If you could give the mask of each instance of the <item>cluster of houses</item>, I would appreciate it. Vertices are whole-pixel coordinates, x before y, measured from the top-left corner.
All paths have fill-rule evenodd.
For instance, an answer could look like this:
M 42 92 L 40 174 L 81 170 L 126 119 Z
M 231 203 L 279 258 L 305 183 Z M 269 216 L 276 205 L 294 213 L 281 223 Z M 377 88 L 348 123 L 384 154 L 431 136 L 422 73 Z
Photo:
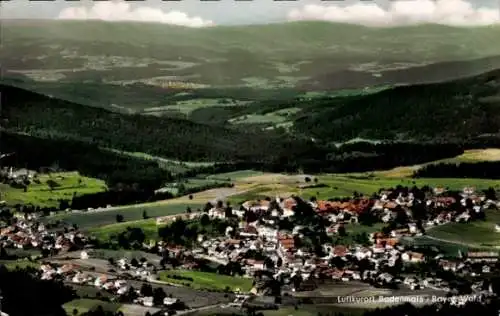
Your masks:
M 48 230 L 43 223 L 37 220 L 38 216 L 36 213 L 23 215 L 15 214 L 18 218 L 15 222 L 8 226 L 0 228 L 0 245 L 5 248 L 28 249 L 36 249 L 45 250 L 53 252 L 66 252 L 76 247 L 80 247 L 87 242 L 86 237 L 80 232 L 72 228 L 65 231 L 67 232 L 56 232 Z
M 159 254 L 167 249 L 171 256 L 208 260 L 223 266 L 235 266 L 239 268 L 225 273 L 237 273 L 255 280 L 251 294 L 270 294 L 269 282 L 259 282 L 268 278 L 279 281 L 282 290 L 292 292 L 313 290 L 322 282 L 365 282 L 373 285 L 386 287 L 401 286 L 414 290 L 429 288 L 435 290 L 450 291 L 452 286 L 448 280 L 432 276 L 419 276 L 415 273 L 401 277 L 392 272 L 403 266 L 425 265 L 428 260 L 436 261 L 440 269 L 459 275 L 475 277 L 489 274 L 495 269 L 499 259 L 498 252 L 470 252 L 455 258 L 448 258 L 440 254 L 430 257 L 429 253 L 405 243 L 406 239 L 422 235 L 425 229 L 451 222 L 467 222 L 486 209 L 500 207 L 499 203 L 477 193 L 471 188 L 464 188 L 460 195 L 447 195 L 444 189 L 436 188 L 430 193 L 426 191 L 425 198 L 417 198 L 410 192 L 397 192 L 381 191 L 377 197 L 322 201 L 304 201 L 325 224 L 326 235 L 340 237 L 342 228 L 360 225 L 361 216 L 368 214 L 378 223 L 393 224 L 404 212 L 406 220 L 391 228 L 367 234 L 367 242 L 342 244 L 342 238 L 332 238 L 335 242 L 320 244 L 321 251 L 298 244 L 305 238 L 305 231 L 310 228 L 294 222 L 295 209 L 301 201 L 294 197 L 247 201 L 238 209 L 229 209 L 233 222 L 236 217 L 238 224 L 228 225 L 223 236 L 211 237 L 199 235 L 194 246 L 189 249 L 160 242 L 144 246 L 149 249 L 157 245 Z M 59 252 L 81 247 L 86 244 L 86 238 L 75 229 L 67 229 L 63 232 L 50 232 L 37 219 L 37 214 L 30 214 L 18 219 L 14 224 L 0 229 L 0 245 L 6 248 L 36 248 Z M 47 264 L 41 265 L 41 279 L 61 278 L 67 282 L 94 286 L 117 295 L 123 295 L 129 292 L 130 288 L 124 275 L 149 281 L 154 278 L 156 268 L 145 260 L 132 263 L 124 258 L 112 263 L 119 270 L 121 279 L 89 272 L 85 273 L 75 265 L 56 266 Z M 213 219 L 225 219 L 228 214 L 228 207 L 213 207 L 206 214 Z M 426 218 L 418 223 L 414 219 L 412 208 L 417 202 L 426 209 Z M 473 290 L 479 293 L 491 293 L 492 289 L 479 279 L 473 283 Z M 138 293 L 137 304 L 153 307 L 153 298 Z M 179 216 L 157 217 L 157 224 L 163 224 L 179 218 Z M 165 306 L 173 306 L 179 303 L 178 299 L 167 297 L 163 302 Z M 293 228 L 286 230 L 279 224 L 286 219 L 291 220 Z M 194 219 L 206 213 L 183 214 L 185 220 Z M 182 267 L 188 269 L 196 266 L 185 260 Z M 83 250 L 80 259 L 88 259 L 88 254 Z
M 6 179 L 11 181 L 15 181 L 20 180 L 20 181 L 25 180 L 25 179 L 30 180 L 37 176 L 37 172 L 36 171 L 20 168 L 22 169 L 15 169 L 12 167 L 5 167 L 0 169 L 0 176 L 1 176 Z
M 370 212 L 379 222 L 388 223 L 395 220 L 398 212 L 406 212 L 409 219 L 407 223 L 388 232 L 375 232 L 369 235 L 369 245 L 344 245 L 322 244 L 323 251 L 326 255 L 321 257 L 295 245 L 295 241 L 303 236 L 301 226 L 297 225 L 290 231 L 279 230 L 279 222 L 284 218 L 293 216 L 297 200 L 292 197 L 285 199 L 250 201 L 244 202 L 241 209 L 232 209 L 232 216 L 242 219 L 248 211 L 259 214 L 254 222 L 241 221 L 238 227 L 227 227 L 225 236 L 207 239 L 203 236 L 198 236 L 199 246 L 189 251 L 198 257 L 222 264 L 238 261 L 246 277 L 253 277 L 261 271 L 270 271 L 285 284 L 292 284 L 293 279 L 309 280 L 332 279 L 346 282 L 359 280 L 380 285 L 402 284 L 411 289 L 416 290 L 428 287 L 448 290 L 448 284 L 442 280 L 429 278 L 421 279 L 415 277 L 400 279 L 384 271 L 399 264 L 424 264 L 428 258 L 416 248 L 406 245 L 402 242 L 405 238 L 422 235 L 422 227 L 441 225 L 453 221 L 470 221 L 470 212 L 483 212 L 485 208 L 498 207 L 499 203 L 476 194 L 472 188 L 465 188 L 461 194 L 460 205 L 469 206 L 460 212 L 449 207 L 456 204 L 457 198 L 444 195 L 444 190 L 437 188 L 422 201 L 416 199 L 412 193 L 405 194 L 382 191 L 378 198 L 363 198 L 346 201 L 314 201 L 308 202 L 318 215 L 327 219 L 332 224 L 326 229 L 329 235 L 337 235 L 340 227 L 350 225 L 358 225 L 358 216 L 363 212 Z M 477 253 L 471 252 L 462 259 L 439 259 L 443 270 L 479 275 L 490 271 L 498 259 L 498 253 Z M 428 210 L 428 220 L 423 222 L 419 229 L 412 219 L 411 207 L 414 203 L 423 203 Z M 208 213 L 209 217 L 223 219 L 227 214 L 226 209 L 214 207 Z M 248 252 L 260 253 L 260 258 L 248 258 Z M 341 260 L 337 267 L 332 265 L 332 260 Z M 295 286 L 289 286 L 292 291 L 300 289 Z M 359 262 L 365 259 L 362 268 Z M 259 292 L 259 288 L 252 291 Z
M 103 274 L 88 272 L 83 272 L 78 265 L 72 264 L 54 265 L 56 264 L 42 264 L 40 268 L 42 280 L 47 280 L 60 279 L 68 283 L 91 286 L 96 288 L 118 296 L 130 294 L 131 289 L 134 293 L 134 297 L 133 302 L 148 307 L 154 307 L 153 296 L 143 296 L 140 289 L 134 289 L 128 280 L 107 274 Z M 123 258 L 117 261 L 117 266 L 128 271 L 131 269 L 137 271 L 143 271 L 149 266 L 147 262 L 142 262 L 137 268 L 130 264 Z M 163 300 L 163 307 L 168 308 L 173 307 L 177 304 L 181 303 L 179 299 L 166 296 Z
M 82 285 L 89 285 L 120 295 L 127 293 L 128 289 L 127 281 L 115 278 L 108 275 L 102 275 L 95 273 L 84 273 L 77 265 L 73 264 L 53 265 L 55 264 L 42 264 L 40 267 L 42 280 L 62 279 L 66 282 Z

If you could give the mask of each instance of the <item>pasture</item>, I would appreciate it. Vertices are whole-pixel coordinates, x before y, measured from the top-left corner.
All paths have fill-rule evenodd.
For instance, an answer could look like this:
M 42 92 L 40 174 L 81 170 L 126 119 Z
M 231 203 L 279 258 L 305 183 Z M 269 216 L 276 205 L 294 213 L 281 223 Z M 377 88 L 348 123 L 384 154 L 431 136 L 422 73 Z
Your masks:
M 75 310 L 77 311 L 76 315 L 81 315 L 90 311 L 97 310 L 98 306 L 102 306 L 103 310 L 106 312 L 116 312 L 120 309 L 121 305 L 120 304 L 107 302 L 94 299 L 77 299 L 64 304 L 63 307 L 67 314 L 68 315 L 75 315 L 73 311 Z
M 106 184 L 102 180 L 86 177 L 81 175 L 77 172 L 59 172 L 61 173 L 39 174 L 28 186 L 26 192 L 21 188 L 14 188 L 5 184 L 0 184 L 0 192 L 2 192 L 2 200 L 6 201 L 8 205 L 23 204 L 30 204 L 45 207 L 59 207 L 59 200 L 71 200 L 73 196 L 96 193 L 106 190 Z
M 109 241 L 110 237 L 118 234 L 126 230 L 128 227 L 133 228 L 140 228 L 144 233 L 146 237 L 146 240 L 153 240 L 157 239 L 158 235 L 158 227 L 156 223 L 155 219 L 145 219 L 147 220 L 130 221 L 119 223 L 112 224 L 88 229 L 88 232 L 99 240 L 104 241 Z
M 390 177 L 379 174 L 327 174 L 314 176 L 306 175 L 292 175 L 267 173 L 256 176 L 250 176 L 246 178 L 242 178 L 234 182 L 237 189 L 240 184 L 246 184 L 248 189 L 239 194 L 230 196 L 229 199 L 232 203 L 238 203 L 246 200 L 255 199 L 262 199 L 266 197 L 285 196 L 295 194 L 307 199 L 314 196 L 318 199 L 326 199 L 340 197 L 350 197 L 355 192 L 367 195 L 377 192 L 382 188 L 395 187 L 399 185 L 404 186 L 420 186 L 428 185 L 432 187 L 440 186 L 452 189 L 460 190 L 467 186 L 474 186 L 477 190 L 485 189 L 489 187 L 500 189 L 500 180 L 452 178 L 423 178 L 415 179 L 404 177 Z M 316 178 L 318 180 L 316 188 L 312 182 L 306 183 L 306 177 L 311 179 Z
M 388 170 L 380 171 L 376 171 L 372 174 L 383 177 L 394 177 L 398 178 L 405 177 L 412 177 L 413 172 L 424 166 L 429 164 L 446 163 L 472 163 L 477 162 L 500 161 L 500 149 L 492 148 L 484 149 L 467 150 L 462 154 L 458 156 L 435 161 L 419 165 L 405 166 L 398 167 Z
M 186 270 L 168 270 L 160 272 L 159 276 L 160 280 L 172 283 L 184 285 L 188 285 L 193 288 L 198 289 L 225 290 L 227 286 L 232 290 L 238 290 L 245 292 L 251 291 L 253 279 L 247 278 L 233 276 L 223 275 L 214 273 Z
M 116 216 L 119 214 L 124 217 L 124 222 L 143 220 L 143 211 L 147 213 L 146 215 L 151 218 L 170 215 L 173 215 L 186 212 L 187 206 L 194 210 L 204 206 L 200 203 L 190 203 L 189 200 L 184 203 L 176 203 L 176 199 L 153 203 L 148 203 L 108 209 L 103 209 L 99 211 L 95 211 L 78 213 L 67 213 L 45 218 L 48 221 L 60 220 L 72 224 L 77 224 L 80 228 L 85 229 L 116 223 Z
M 28 267 L 38 269 L 41 265 L 37 262 L 35 262 L 27 260 L 0 260 L 0 265 L 4 265 L 8 270 L 14 270 L 18 268 L 21 269 L 30 268 Z
M 478 220 L 470 223 L 451 223 L 434 228 L 428 231 L 428 235 L 431 237 L 456 243 L 460 245 L 465 245 L 470 247 L 483 248 L 487 248 L 491 247 L 496 248 L 500 248 L 500 232 L 495 232 L 495 225 L 500 223 L 500 214 L 496 211 L 488 211 L 486 214 L 486 220 L 482 221 Z

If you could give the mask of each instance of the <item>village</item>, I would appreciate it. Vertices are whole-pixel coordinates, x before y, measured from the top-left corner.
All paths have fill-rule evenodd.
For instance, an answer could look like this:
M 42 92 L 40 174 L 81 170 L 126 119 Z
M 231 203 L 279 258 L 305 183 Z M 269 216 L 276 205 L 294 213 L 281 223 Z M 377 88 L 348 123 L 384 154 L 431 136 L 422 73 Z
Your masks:
M 35 213 L 28 214 L 16 213 L 14 218 L 0 230 L 0 247 L 4 253 L 14 249 L 40 249 L 41 255 L 24 260 L 40 264 L 36 273 L 43 280 L 60 280 L 69 285 L 93 287 L 113 295 L 111 299 L 145 307 L 147 312 L 169 315 L 217 305 L 242 308 L 267 297 L 273 309 L 283 304 L 299 304 L 296 302 L 334 301 L 338 295 L 364 295 L 362 289 L 386 296 L 448 296 L 470 294 L 486 297 L 498 294 L 487 277 L 499 268 L 498 251 L 470 251 L 452 256 L 432 247 L 421 247 L 414 243 L 415 238 L 422 238 L 431 229 L 454 222 L 466 223 L 484 219 L 486 212 L 497 212 L 500 205 L 498 201 L 468 187 L 452 194 L 441 188 L 411 189 L 401 187 L 390 190 L 383 190 L 371 197 L 357 196 L 350 199 L 323 201 L 314 199 L 304 200 L 296 196 L 285 198 L 278 197 L 244 202 L 238 209 L 217 201 L 204 211 L 155 219 L 158 227 L 177 221 L 217 221 L 228 224 L 223 234 L 215 236 L 197 235 L 190 246 L 173 244 L 167 240 L 142 244 L 142 251 L 155 255 L 159 259 L 133 258 L 106 259 L 96 257 L 92 238 L 73 225 L 53 227 L 44 220 L 44 215 Z M 195 271 L 208 263 L 217 267 L 215 273 L 249 280 L 251 285 L 248 289 L 229 287 L 219 290 L 189 287 L 189 278 L 168 276 L 169 271 Z M 491 228 L 500 231 L 500 225 Z

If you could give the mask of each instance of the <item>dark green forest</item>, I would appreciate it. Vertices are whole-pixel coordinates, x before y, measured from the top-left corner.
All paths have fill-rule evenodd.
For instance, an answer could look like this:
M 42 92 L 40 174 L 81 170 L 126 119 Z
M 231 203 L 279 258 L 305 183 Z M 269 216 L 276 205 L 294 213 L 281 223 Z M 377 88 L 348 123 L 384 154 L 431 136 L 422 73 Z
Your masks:
M 294 136 L 308 138 L 314 137 L 316 141 L 328 144 L 359 138 L 378 140 L 462 142 L 490 135 L 497 137 L 500 129 L 500 69 L 477 76 L 440 83 L 411 85 L 394 87 L 375 93 L 354 95 L 346 96 L 330 96 L 311 98 L 298 97 L 286 99 L 272 99 L 257 101 L 245 106 L 215 106 L 196 109 L 189 116 L 190 120 L 212 124 L 223 124 L 232 118 L 255 114 L 262 115 L 288 108 L 300 108 L 298 112 L 288 115 L 287 120 L 294 123 L 291 132 Z M 258 124 L 244 124 L 245 128 L 263 128 Z
M 298 133 L 312 136 L 327 141 L 335 141 L 348 140 L 356 137 L 372 139 L 429 140 L 461 141 L 487 134 L 497 134 L 500 130 L 500 69 L 480 76 L 442 83 L 402 86 L 389 89 L 370 95 L 355 97 L 335 98 L 331 104 L 325 102 L 318 104 L 313 100 L 301 106 L 306 109 L 297 115 L 295 122 L 295 126 Z
M 304 155 L 312 155 L 313 144 L 309 142 L 269 132 L 249 132 L 222 127 L 197 123 L 187 120 L 115 113 L 102 109 L 80 105 L 7 86 L 0 86 L 2 94 L 2 126 L 6 129 L 44 138 L 78 140 L 109 148 L 127 151 L 142 152 L 187 161 L 208 161 L 247 160 L 269 162 L 284 156 L 291 160 Z
M 497 161 L 493 162 L 457 163 L 448 163 L 430 164 L 421 168 L 414 172 L 413 177 L 417 178 L 420 177 L 445 178 L 475 178 L 496 179 L 500 179 L 500 162 Z
M 398 87 L 367 95 L 307 99 L 271 100 L 256 102 L 246 107 L 231 107 L 232 113 L 211 107 L 193 113 L 192 120 L 119 113 L 104 109 L 77 104 L 5 85 L 0 86 L 2 102 L 0 152 L 17 152 L 2 163 L 36 169 L 56 163 L 64 170 L 76 170 L 85 175 L 104 179 L 110 188 L 122 184 L 151 192 L 163 184 L 176 178 L 195 176 L 201 173 L 212 173 L 246 169 L 280 172 L 295 172 L 300 169 L 306 172 L 359 172 L 422 163 L 459 155 L 467 148 L 500 147 L 500 139 L 497 134 L 500 129 L 499 85 L 500 71 L 495 71 L 480 76 L 444 83 Z M 296 122 L 291 134 L 280 131 L 263 131 L 255 128 L 229 126 L 225 121 L 232 115 L 248 112 L 263 114 L 287 107 L 299 107 L 303 109 L 290 118 Z M 157 162 L 136 157 L 122 155 L 102 149 L 109 148 L 120 151 L 141 152 L 160 157 L 185 161 L 204 161 L 215 162 L 215 166 L 195 168 L 180 174 L 173 175 L 159 166 Z M 339 146 L 337 142 L 355 137 L 386 139 L 381 142 L 352 142 Z M 205 116 L 211 109 L 218 114 L 213 117 Z

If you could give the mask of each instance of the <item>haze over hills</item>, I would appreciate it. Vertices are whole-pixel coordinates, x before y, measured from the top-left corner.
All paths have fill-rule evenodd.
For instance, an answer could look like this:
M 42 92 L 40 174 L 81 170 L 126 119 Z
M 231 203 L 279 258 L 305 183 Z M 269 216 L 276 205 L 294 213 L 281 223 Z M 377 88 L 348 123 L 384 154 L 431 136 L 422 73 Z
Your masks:
M 0 54 L 6 78 L 19 79 L 23 87 L 65 98 L 74 94 L 72 86 L 77 84 L 82 98 L 69 100 L 94 105 L 100 102 L 130 108 L 168 105 L 159 101 L 142 104 L 144 98 L 129 97 L 129 103 L 119 98 L 104 98 L 88 85 L 103 85 L 107 89 L 122 85 L 139 84 L 170 91 L 200 89 L 228 89 L 251 87 L 258 90 L 270 88 L 312 90 L 359 88 L 375 84 L 413 83 L 448 79 L 460 76 L 472 75 L 500 67 L 497 58 L 491 56 L 500 56 L 500 44 L 497 40 L 500 30 L 498 26 L 462 28 L 439 25 L 426 25 L 384 28 L 372 28 L 354 25 L 322 22 L 294 22 L 278 24 L 242 26 L 225 26 L 197 29 L 161 24 L 124 22 L 7 20 L 2 23 L 3 48 Z M 436 63 L 458 62 L 441 66 L 451 68 L 445 72 Z M 466 65 L 459 62 L 483 59 Z M 146 90 L 136 92 L 144 96 L 151 92 Z M 250 99 L 261 92 L 254 91 Z M 136 86 L 133 90 L 143 90 Z

